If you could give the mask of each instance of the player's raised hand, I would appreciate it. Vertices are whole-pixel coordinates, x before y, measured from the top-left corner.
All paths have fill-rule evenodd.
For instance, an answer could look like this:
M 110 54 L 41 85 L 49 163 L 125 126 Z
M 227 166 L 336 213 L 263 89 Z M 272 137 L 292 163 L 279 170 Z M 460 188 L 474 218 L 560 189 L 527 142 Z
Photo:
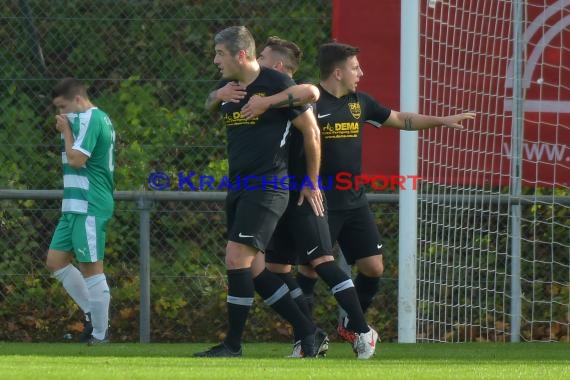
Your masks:
M 62 114 L 58 114 L 57 116 L 56 114 L 56 129 L 61 133 L 63 133 L 65 129 L 66 129 L 70 128 L 69 121 L 66 115 Z

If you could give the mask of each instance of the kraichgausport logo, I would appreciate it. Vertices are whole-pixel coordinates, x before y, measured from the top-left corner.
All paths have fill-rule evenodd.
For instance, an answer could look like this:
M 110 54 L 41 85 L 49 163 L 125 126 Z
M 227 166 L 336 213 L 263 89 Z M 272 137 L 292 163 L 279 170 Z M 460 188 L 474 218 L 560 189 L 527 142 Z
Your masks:
M 170 190 L 175 191 L 222 191 L 245 190 L 295 190 L 299 191 L 305 188 L 325 190 L 359 190 L 367 186 L 376 191 L 401 189 L 405 190 L 407 186 L 414 190 L 417 190 L 417 181 L 422 178 L 420 176 L 384 175 L 356 175 L 346 172 L 340 172 L 335 175 L 319 176 L 315 184 L 308 176 L 298 177 L 288 175 L 284 176 L 263 176 L 251 175 L 243 177 L 239 176 L 231 180 L 226 175 L 218 178 L 212 175 L 205 175 L 194 172 L 179 172 L 172 178 L 164 172 L 152 172 L 147 179 L 148 188 L 158 191 Z M 411 179 L 411 184 L 405 184 Z

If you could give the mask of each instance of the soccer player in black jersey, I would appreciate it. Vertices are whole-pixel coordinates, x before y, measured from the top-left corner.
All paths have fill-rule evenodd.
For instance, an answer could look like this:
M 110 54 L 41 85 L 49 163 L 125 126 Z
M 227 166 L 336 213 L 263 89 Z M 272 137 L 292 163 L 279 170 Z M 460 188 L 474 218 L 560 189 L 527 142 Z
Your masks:
M 298 205 L 299 187 L 307 184 L 303 182 L 307 175 L 305 156 L 303 146 L 303 135 L 295 129 L 291 133 L 291 142 L 289 160 L 289 175 L 294 178 L 290 184 L 291 189 L 288 207 L 278 224 L 266 253 L 267 268 L 279 275 L 288 286 L 292 296 L 303 310 L 310 315 L 301 290 L 291 272 L 292 265 L 299 264 L 312 267 L 327 284 L 340 305 L 350 318 L 354 331 L 352 339 L 353 348 L 359 359 L 368 359 L 374 354 L 378 335 L 366 322 L 352 280 L 334 261 L 332 244 L 326 217 L 316 216 L 306 204 Z M 283 72 L 292 77 L 298 67 L 302 55 L 298 46 L 292 42 L 275 37 L 269 37 L 258 59 L 261 66 L 270 67 Z M 301 357 L 301 339 L 295 335 L 295 343 L 291 357 Z M 249 106 L 264 99 L 258 97 L 250 100 Z M 274 102 L 276 97 L 271 97 Z
M 338 242 L 348 263 L 357 267 L 358 273 L 355 279 L 355 285 L 363 311 L 366 312 L 379 288 L 379 279 L 383 272 L 382 242 L 367 200 L 364 187 L 355 187 L 354 182 L 355 177 L 361 174 L 362 138 L 362 129 L 365 122 L 377 127 L 389 127 L 405 130 L 420 130 L 442 126 L 462 129 L 460 122 L 475 118 L 474 113 L 464 113 L 442 117 L 395 111 L 381 105 L 368 94 L 357 91 L 357 84 L 364 74 L 357 58 L 359 48 L 339 43 L 327 43 L 320 47 L 318 61 L 321 81 L 319 87 L 321 95 L 316 107 L 317 111 L 317 118 L 321 132 L 323 158 L 321 172 L 325 189 L 330 186 L 330 190 L 325 190 L 329 213 L 329 225 L 332 240 Z M 350 173 L 353 183 L 349 190 L 341 190 L 336 177 L 338 173 Z M 351 321 L 345 319 L 339 326 L 339 334 L 352 329 Z
M 291 123 L 302 132 L 307 159 L 307 170 L 312 180 L 317 181 L 320 158 L 319 130 L 314 121 L 312 112 L 306 107 L 273 109 L 256 118 L 247 119 L 239 112 L 252 95 L 273 95 L 295 84 L 289 77 L 274 70 L 260 67 L 256 59 L 255 42 L 249 31 L 243 25 L 223 29 L 214 37 L 215 49 L 214 63 L 220 70 L 223 79 L 218 83 L 218 90 L 231 81 L 244 90 L 243 99 L 234 102 L 220 99 L 217 90 L 213 91 L 206 104 L 212 109 L 216 103 L 226 125 L 230 184 L 226 201 L 228 240 L 226 248 L 226 261 L 228 284 L 227 304 L 229 325 L 227 334 L 223 342 L 206 351 L 193 354 L 199 357 L 230 357 L 242 355 L 241 340 L 248 314 L 254 299 L 254 284 L 266 303 L 292 324 L 300 332 L 302 349 L 305 357 L 316 357 L 328 341 L 326 334 L 301 312 L 291 297 L 287 287 L 281 279 L 264 268 L 258 273 L 252 271 L 254 259 L 264 262 L 264 256 L 257 251 L 264 251 L 273 233 L 275 226 L 287 206 L 289 193 L 282 179 L 287 176 L 288 139 Z M 302 191 L 300 202 L 309 204 L 315 215 L 323 215 L 323 200 L 319 189 L 306 188 Z
M 395 111 L 384 107 L 369 95 L 355 90 L 363 74 L 357 58 L 359 48 L 341 43 L 327 43 L 320 47 L 318 61 L 321 81 L 319 85 L 320 97 L 316 104 L 317 118 L 321 132 L 322 148 L 322 157 L 321 175 L 327 201 L 329 227 L 332 241 L 337 241 L 348 263 L 357 267 L 358 273 L 354 282 L 363 312 L 367 310 L 379 289 L 379 279 L 383 272 L 382 242 L 363 187 L 357 188 L 354 183 L 347 190 L 345 182 L 339 183 L 336 179 L 339 173 L 350 174 L 353 181 L 361 172 L 362 140 L 362 129 L 365 122 L 378 127 L 389 127 L 405 130 L 419 130 L 438 127 L 462 128 L 461 122 L 475 118 L 475 113 L 464 113 L 442 117 Z M 350 341 L 354 336 L 352 322 L 346 317 L 338 326 L 339 335 Z M 258 107 L 249 109 L 248 116 L 252 117 L 264 111 L 266 105 L 274 100 L 268 98 Z M 306 282 L 300 286 L 305 294 L 311 294 L 315 282 Z M 278 94 L 273 98 L 281 99 L 284 94 Z

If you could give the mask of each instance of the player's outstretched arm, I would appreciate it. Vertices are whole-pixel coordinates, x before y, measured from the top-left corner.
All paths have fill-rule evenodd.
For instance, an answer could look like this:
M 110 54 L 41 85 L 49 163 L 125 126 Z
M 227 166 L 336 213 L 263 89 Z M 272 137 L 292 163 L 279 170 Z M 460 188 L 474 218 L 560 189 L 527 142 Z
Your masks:
M 475 118 L 476 114 L 471 112 L 439 117 L 407 112 L 400 112 L 392 110 L 388 119 L 383 124 L 383 126 L 406 130 L 420 130 L 438 127 L 446 127 L 458 129 L 463 129 L 464 127 L 461 123 L 467 120 L 471 120 Z
M 323 198 L 319 186 L 318 179 L 320 167 L 321 150 L 320 141 L 320 131 L 312 111 L 307 110 L 292 121 L 294 126 L 303 133 L 305 155 L 307 168 L 307 174 L 311 182 L 311 186 L 304 186 L 300 190 L 300 197 L 297 205 L 300 205 L 306 200 L 309 202 L 314 212 L 318 216 L 324 216 L 324 209 Z
M 233 102 L 237 103 L 243 99 L 246 95 L 245 87 L 240 85 L 236 82 L 228 82 L 225 86 L 215 90 L 210 93 L 206 100 L 205 105 L 206 110 L 211 113 L 215 112 L 220 103 L 225 102 Z
M 267 111 L 267 109 L 274 108 L 280 108 L 297 106 L 316 102 L 320 96 L 320 92 L 316 86 L 309 84 L 301 84 L 292 86 L 281 92 L 268 97 L 255 96 L 251 97 L 247 104 L 241 110 L 243 116 L 249 119 L 260 115 Z

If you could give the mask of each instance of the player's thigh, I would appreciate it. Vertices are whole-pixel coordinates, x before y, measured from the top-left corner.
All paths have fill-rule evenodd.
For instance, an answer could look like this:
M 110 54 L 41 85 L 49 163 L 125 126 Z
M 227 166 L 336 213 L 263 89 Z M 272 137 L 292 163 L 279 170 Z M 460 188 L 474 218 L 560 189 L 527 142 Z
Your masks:
M 254 190 L 250 191 L 243 191 L 232 207 L 231 221 L 228 219 L 228 240 L 232 241 L 253 247 L 261 251 L 265 251 L 280 218 L 283 214 L 287 206 L 288 200 L 288 192 L 284 190 Z
M 72 224 L 73 220 L 71 219 L 70 214 L 62 214 L 59 220 L 53 235 L 49 246 L 49 250 L 56 251 L 67 252 L 71 252 L 73 247 L 72 244 Z
M 103 261 L 104 257 L 106 238 L 106 229 L 109 218 L 103 218 L 90 215 L 81 215 L 77 214 L 73 223 L 72 236 L 73 249 L 77 261 L 81 263 L 93 263 L 99 261 Z
M 294 243 L 298 258 L 299 263 L 305 265 L 318 258 L 331 255 L 333 250 L 327 217 L 316 216 L 313 212 L 293 212 L 288 227 L 294 240 Z
M 381 238 L 373 215 L 367 206 L 355 209 L 348 210 L 342 228 L 339 233 L 337 238 L 339 245 L 348 264 L 353 265 L 357 260 L 368 257 L 380 254 L 382 246 Z
M 347 214 L 347 210 L 329 210 L 327 215 L 329 230 L 329 235 L 333 244 L 338 241 L 338 237 L 344 225 Z
M 67 266 L 73 259 L 72 249 L 71 228 L 67 215 L 63 214 L 60 218 L 51 239 L 46 259 L 46 266 L 52 273 Z
M 287 227 L 288 213 L 287 210 L 279 221 L 275 229 L 271 239 L 266 248 L 265 255 L 265 260 L 270 270 L 279 272 L 280 273 L 287 272 L 286 269 L 290 269 L 291 265 L 295 265 L 297 262 L 295 251 L 295 247 L 293 243 L 293 237 L 291 236 Z

